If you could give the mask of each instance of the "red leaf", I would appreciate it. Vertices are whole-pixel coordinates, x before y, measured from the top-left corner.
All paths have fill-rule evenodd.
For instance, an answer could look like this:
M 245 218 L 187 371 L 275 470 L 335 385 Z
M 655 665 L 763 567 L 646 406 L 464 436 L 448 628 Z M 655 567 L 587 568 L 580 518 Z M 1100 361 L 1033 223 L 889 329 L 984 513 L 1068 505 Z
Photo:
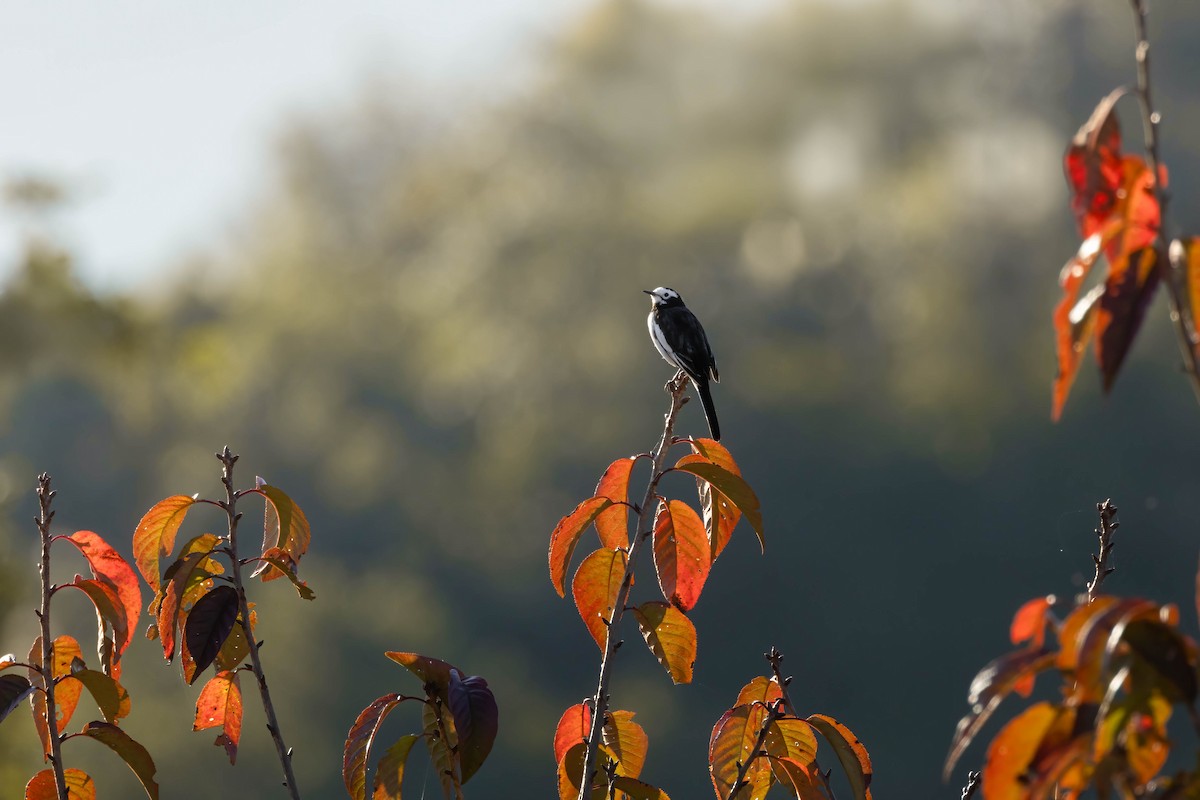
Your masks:
M 1030 642 L 1031 647 L 1039 649 L 1043 646 L 1045 639 L 1045 629 L 1048 619 L 1049 610 L 1053 601 L 1053 597 L 1039 597 L 1028 601 L 1020 607 L 1014 616 L 1010 629 L 1010 637 L 1012 644 L 1016 645 L 1026 641 Z
M 242 699 L 237 671 L 224 671 L 217 674 L 206 683 L 197 701 L 193 730 L 198 731 L 218 727 L 222 729 L 214 744 L 224 746 L 231 763 L 235 763 L 240 737 L 243 713 Z
M 365 800 L 365 776 L 370 747 L 384 719 L 404 699 L 399 693 L 391 693 L 375 700 L 362 711 L 351 727 L 344 744 L 343 765 L 343 777 L 345 786 L 352 800 Z
M 108 723 L 93 721 L 85 726 L 81 733 L 107 746 L 120 756 L 137 776 L 151 800 L 158 800 L 159 787 L 155 779 L 156 768 L 148 751 L 117 726 Z
M 1078 295 L 1084 281 L 1097 260 L 1103 245 L 1103 238 L 1098 232 L 1084 240 L 1078 251 L 1064 267 L 1060 275 L 1063 296 L 1053 313 L 1058 369 L 1053 386 L 1052 420 L 1058 421 L 1082 361 L 1083 354 L 1095 331 L 1098 292 L 1092 292 L 1081 301 L 1077 301 Z
M 597 518 L 599 514 L 612 505 L 612 501 L 604 497 L 593 497 L 580 504 L 569 514 L 561 519 L 552 533 L 549 548 L 549 567 L 552 584 L 561 597 L 565 596 L 565 576 L 572 554 L 583 531 Z
M 141 613 L 142 597 L 135 572 L 126 560 L 99 535 L 91 531 L 81 530 L 66 537 L 79 548 L 89 563 L 94 579 L 112 586 L 124 610 L 127 636 L 117 639 L 118 657 L 123 654 L 132 637 L 128 634 L 136 629 Z
M 632 469 L 636 462 L 637 458 L 623 458 L 615 461 L 607 468 L 596 487 L 595 496 L 609 499 L 614 504 L 605 509 L 595 517 L 595 524 L 600 540 L 606 549 L 628 548 L 628 483 Z
M 581 617 L 601 651 L 605 650 L 608 631 L 608 622 L 612 618 L 618 594 L 623 581 L 627 562 L 625 552 L 618 550 L 598 549 L 585 558 L 578 569 L 572 583 L 572 592 Z
M 675 684 L 691 683 L 697 650 L 697 639 L 695 627 L 685 614 L 675 607 L 663 602 L 647 602 L 633 610 L 643 637 L 650 649 L 666 670 Z
M 164 499 L 152 507 L 139 522 L 133 536 L 133 548 L 136 565 L 144 578 L 156 593 L 160 587 L 159 559 L 161 555 L 169 555 L 173 549 L 176 535 L 190 507 L 197 502 L 195 498 L 181 495 L 177 495 Z
M 561 762 L 569 749 L 573 746 L 586 741 L 590 733 L 591 719 L 591 711 L 588 705 L 581 703 L 566 709 L 558 722 L 554 737 L 554 754 L 556 763 Z
M 1120 88 L 1111 93 L 1100 102 L 1087 122 L 1078 130 L 1064 157 L 1064 170 L 1068 184 L 1072 191 L 1071 205 L 1082 236 L 1087 238 L 1099 231 L 1113 211 L 1117 202 L 1117 191 L 1121 184 L 1122 170 L 1121 139 L 1118 120 L 1114 112 L 1115 104 L 1127 90 Z
M 96 579 L 85 579 L 77 575 L 71 583 L 63 584 L 60 588 L 75 588 L 86 594 L 96 608 L 98 628 L 98 651 L 102 651 L 107 632 L 111 627 L 114 643 L 113 661 L 108 665 L 115 678 L 119 676 L 119 653 L 123 651 L 132 638 L 133 634 L 126 617 L 126 609 L 112 584 Z
M 702 522 L 694 510 L 682 501 L 672 500 L 660 503 L 655 519 L 653 538 L 654 561 L 660 587 L 664 598 L 684 611 L 690 610 L 698 601 L 711 566 L 710 544 Z

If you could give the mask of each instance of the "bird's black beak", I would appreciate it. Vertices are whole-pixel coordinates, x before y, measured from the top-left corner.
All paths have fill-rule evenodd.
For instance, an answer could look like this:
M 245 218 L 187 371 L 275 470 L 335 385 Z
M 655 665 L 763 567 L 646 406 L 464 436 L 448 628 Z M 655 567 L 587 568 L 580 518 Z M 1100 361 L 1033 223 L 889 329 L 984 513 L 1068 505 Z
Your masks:
M 654 292 L 651 290 L 643 290 L 642 289 L 643 293 L 650 295 L 654 295 Z

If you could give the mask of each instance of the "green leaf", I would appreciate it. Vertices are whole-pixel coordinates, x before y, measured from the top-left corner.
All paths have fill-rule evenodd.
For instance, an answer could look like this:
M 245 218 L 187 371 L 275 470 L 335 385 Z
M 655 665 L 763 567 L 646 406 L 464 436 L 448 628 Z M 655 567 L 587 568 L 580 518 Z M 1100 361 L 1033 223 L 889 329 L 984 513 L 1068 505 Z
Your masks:
M 74 670 L 71 676 L 80 681 L 92 696 L 107 723 L 115 723 L 130 713 L 131 701 L 128 692 L 113 678 L 98 671 L 89 669 Z
M 401 800 L 401 791 L 407 758 L 413 746 L 421 737 L 415 734 L 406 734 L 386 750 L 378 765 L 373 785 L 372 800 Z
M 104 722 L 94 721 L 87 724 L 80 734 L 89 737 L 107 746 L 125 761 L 138 778 L 151 800 L 158 800 L 159 788 L 155 778 L 156 768 L 148 751 L 117 726 Z

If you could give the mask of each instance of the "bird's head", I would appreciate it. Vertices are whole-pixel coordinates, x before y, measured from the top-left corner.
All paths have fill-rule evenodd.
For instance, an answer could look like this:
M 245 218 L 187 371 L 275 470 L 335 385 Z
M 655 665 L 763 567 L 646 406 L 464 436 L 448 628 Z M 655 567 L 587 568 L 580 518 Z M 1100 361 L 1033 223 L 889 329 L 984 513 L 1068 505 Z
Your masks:
M 642 290 L 651 296 L 653 306 L 659 306 L 677 304 L 682 304 L 682 299 L 678 292 L 672 289 L 664 287 L 659 287 L 653 290 Z

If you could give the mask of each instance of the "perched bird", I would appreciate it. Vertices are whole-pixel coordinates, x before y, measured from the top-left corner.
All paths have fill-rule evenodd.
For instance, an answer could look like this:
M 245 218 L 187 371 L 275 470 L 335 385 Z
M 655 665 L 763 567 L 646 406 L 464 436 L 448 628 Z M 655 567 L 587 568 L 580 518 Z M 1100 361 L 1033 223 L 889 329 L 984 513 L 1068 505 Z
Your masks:
M 712 439 L 720 441 L 720 429 L 709 386 L 709 380 L 719 382 L 718 370 L 708 341 L 701 323 L 687 307 L 678 292 L 665 286 L 651 290 L 642 290 L 652 298 L 652 307 L 647 322 L 652 341 L 664 360 L 686 374 L 696 388 L 702 404 Z

